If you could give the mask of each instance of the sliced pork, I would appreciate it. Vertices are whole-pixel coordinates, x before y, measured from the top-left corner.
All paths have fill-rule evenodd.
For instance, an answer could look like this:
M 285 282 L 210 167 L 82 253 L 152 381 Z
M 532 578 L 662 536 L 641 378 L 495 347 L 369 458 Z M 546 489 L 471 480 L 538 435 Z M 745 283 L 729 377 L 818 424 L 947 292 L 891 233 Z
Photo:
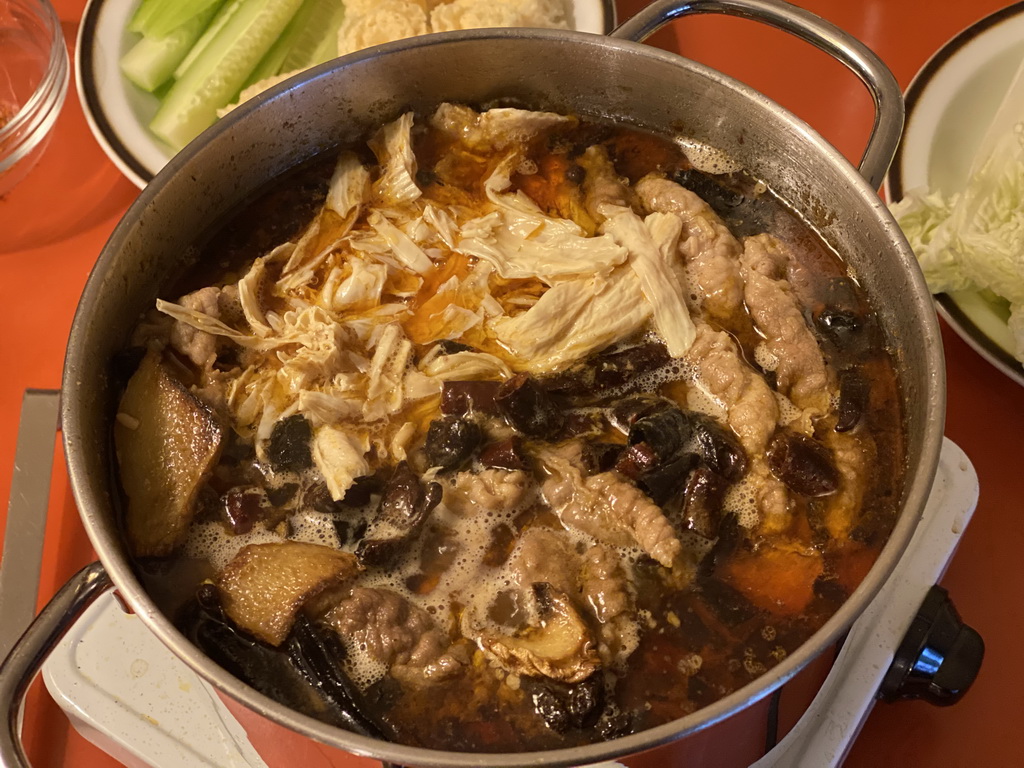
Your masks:
M 599 623 L 599 652 L 606 665 L 622 664 L 638 645 L 640 635 L 634 597 L 634 589 L 630 575 L 625 568 L 620 554 L 608 547 L 599 544 L 591 547 L 585 552 L 580 587 L 581 596 Z
M 542 483 L 542 495 L 566 526 L 582 531 L 605 543 L 622 547 L 640 547 L 644 552 L 667 568 L 671 568 L 676 558 L 682 554 L 683 548 L 672 526 L 660 508 L 632 483 L 615 472 L 604 472 L 584 478 L 577 467 L 557 452 L 551 451 L 542 458 L 551 475 Z
M 425 681 L 444 678 L 458 667 L 458 661 L 446 653 L 449 644 L 445 635 L 435 624 L 430 615 L 393 591 L 379 588 L 356 587 L 327 614 L 327 621 L 343 639 L 356 647 L 374 661 L 387 665 L 394 672 L 398 667 L 407 679 L 418 675 Z
M 481 512 L 495 512 L 511 510 L 520 504 L 530 487 L 530 480 L 526 472 L 519 470 L 507 470 L 495 468 L 486 468 L 477 472 L 465 471 L 456 474 L 453 483 L 444 486 L 444 503 L 450 510 L 463 515 L 469 515 Z
M 779 406 L 774 394 L 762 376 L 743 360 L 738 346 L 727 333 L 714 330 L 706 324 L 698 326 L 696 340 L 687 357 L 698 369 L 701 382 L 726 413 L 726 421 L 736 434 L 750 458 L 751 468 L 747 481 L 754 489 L 757 509 L 761 516 L 761 524 L 766 531 L 781 531 L 792 521 L 787 489 L 768 470 L 765 458 L 765 449 L 779 422 Z
M 779 391 L 787 395 L 798 408 L 810 410 L 816 415 L 827 413 L 834 384 L 822 352 L 804 317 L 799 301 L 786 277 L 789 255 L 784 245 L 770 234 L 745 238 L 741 270 L 745 283 L 744 298 L 756 326 L 764 337 L 764 346 L 770 358 L 770 368 L 774 371 Z
M 683 229 L 679 247 L 692 283 L 690 291 L 709 318 L 728 327 L 743 311 L 743 279 L 740 273 L 739 260 L 743 248 L 725 224 L 702 198 L 690 190 L 665 178 L 650 175 L 640 180 L 634 189 L 646 211 L 677 214 L 683 221 Z

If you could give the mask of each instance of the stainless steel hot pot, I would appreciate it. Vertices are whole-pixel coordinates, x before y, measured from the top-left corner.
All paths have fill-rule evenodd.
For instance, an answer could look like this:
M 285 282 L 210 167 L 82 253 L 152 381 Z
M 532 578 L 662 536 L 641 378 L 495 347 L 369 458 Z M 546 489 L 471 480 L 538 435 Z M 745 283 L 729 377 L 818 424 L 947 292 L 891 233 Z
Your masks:
M 61 410 L 65 449 L 75 500 L 100 562 L 78 573 L 36 621 L 0 671 L 0 705 L 7 715 L 0 753 L 5 765 L 25 764 L 15 736 L 18 708 L 27 683 L 63 631 L 95 596 L 112 586 L 169 649 L 220 690 L 260 714 L 296 732 L 344 750 L 410 766 L 538 766 L 579 765 L 646 750 L 700 730 L 753 703 L 785 682 L 847 629 L 879 589 L 906 546 L 924 509 L 940 452 L 945 410 L 944 370 L 940 338 L 931 299 L 909 246 L 876 192 L 903 129 L 903 101 L 894 77 L 868 49 L 826 22 L 802 10 L 771 0 L 660 0 L 607 37 L 550 30 L 474 30 L 406 40 L 337 60 L 276 88 L 232 113 L 175 157 L 144 190 L 112 234 L 87 283 L 71 331 L 64 372 Z M 499 755 L 441 752 L 390 744 L 344 731 L 297 713 L 265 697 L 222 670 L 183 637 L 157 609 L 133 572 L 115 517 L 115 476 L 108 442 L 117 398 L 109 379 L 111 359 L 124 345 L 135 320 L 194 259 L 193 238 L 210 230 L 223 215 L 271 179 L 321 151 L 365 136 L 369 130 L 409 109 L 427 112 L 443 100 L 482 105 L 498 100 L 618 122 L 705 142 L 725 151 L 794 206 L 847 261 L 872 298 L 892 347 L 905 401 L 908 468 L 901 515 L 879 559 L 854 595 L 807 643 L 759 679 L 712 705 L 671 723 L 612 741 L 571 750 Z M 875 126 L 859 171 L 804 123 L 752 89 L 702 65 L 638 43 L 671 18 L 710 12 L 752 18 L 799 36 L 842 61 L 868 86 L 876 106 Z

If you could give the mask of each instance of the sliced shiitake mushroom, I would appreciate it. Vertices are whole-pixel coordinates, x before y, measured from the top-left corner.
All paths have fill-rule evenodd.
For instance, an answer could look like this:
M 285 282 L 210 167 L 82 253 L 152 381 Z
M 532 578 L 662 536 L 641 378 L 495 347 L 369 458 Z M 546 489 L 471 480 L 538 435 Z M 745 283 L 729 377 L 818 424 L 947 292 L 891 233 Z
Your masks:
M 624 398 L 614 403 L 610 410 L 610 420 L 614 426 L 624 433 L 628 433 L 633 424 L 640 418 L 660 410 L 671 407 L 677 407 L 673 401 L 664 397 L 648 393 L 638 393 Z
M 251 531 L 255 523 L 265 518 L 270 503 L 263 488 L 252 486 L 242 486 L 229 489 L 220 498 L 220 511 L 223 519 L 232 534 L 238 535 L 247 533 Z
M 489 444 L 479 453 L 479 460 L 484 466 L 500 468 L 510 470 L 522 470 L 527 468 L 528 464 L 521 438 L 513 436 L 506 439 Z
M 449 416 L 432 421 L 428 429 L 424 449 L 430 466 L 450 470 L 457 469 L 471 458 L 483 441 L 484 435 L 479 425 L 470 419 Z
M 710 417 L 700 414 L 689 414 L 697 450 L 707 467 L 729 481 L 736 481 L 745 474 L 748 464 L 746 453 L 734 433 Z
M 641 416 L 629 427 L 628 440 L 629 444 L 645 443 L 661 461 L 667 461 L 677 456 L 692 434 L 692 423 L 687 414 L 677 407 L 673 406 L 659 409 Z
M 685 452 L 672 459 L 656 466 L 639 476 L 638 484 L 653 501 L 660 506 L 664 506 L 674 497 L 684 490 L 691 470 L 697 462 L 697 455 Z
M 559 433 L 564 423 L 564 412 L 556 403 L 551 395 L 534 379 L 527 374 L 520 373 L 502 383 L 495 397 L 495 401 L 498 411 L 513 428 L 530 437 L 545 438 L 551 439 Z
M 565 733 L 574 729 L 579 730 L 594 727 L 601 716 L 605 703 L 605 684 L 602 676 L 594 674 L 579 683 L 571 684 L 559 683 L 548 679 L 536 680 L 529 678 L 523 678 L 523 688 L 531 698 L 535 710 L 550 728 L 558 733 Z
M 684 529 L 692 531 L 709 540 L 715 540 L 718 536 L 723 515 L 722 505 L 728 483 L 721 475 L 704 466 L 699 466 L 688 477 L 680 511 L 681 524 Z
M 503 635 L 489 629 L 478 630 L 472 627 L 463 627 L 467 636 L 474 636 L 480 648 L 509 671 L 524 675 L 537 676 L 568 683 L 577 683 L 589 677 L 600 667 L 601 662 L 588 626 L 566 594 L 556 589 L 545 581 L 532 585 L 531 596 L 540 622 L 514 634 Z
M 606 396 L 613 390 L 628 390 L 632 383 L 639 381 L 641 375 L 655 370 L 669 363 L 671 359 L 664 344 L 660 342 L 651 341 L 600 353 L 573 365 L 558 374 L 545 378 L 544 385 L 548 391 L 569 397 L 577 404 L 585 404 L 597 401 Z
M 423 484 L 416 472 L 404 461 L 398 464 L 384 488 L 376 512 L 356 550 L 356 554 L 360 563 L 366 566 L 383 566 L 390 562 L 409 546 L 410 539 L 416 536 L 430 512 L 435 508 L 442 498 L 441 486 L 437 483 Z
M 275 423 L 267 445 L 267 457 L 274 469 L 281 471 L 289 471 L 300 472 L 311 467 L 313 463 L 311 444 L 313 437 L 311 425 L 302 414 L 295 414 Z
M 839 400 L 837 408 L 837 419 L 834 429 L 838 432 L 845 432 L 854 429 L 860 421 L 867 407 L 870 394 L 870 384 L 867 378 L 854 366 L 843 370 L 839 376 Z
M 445 415 L 462 417 L 475 413 L 492 413 L 496 411 L 495 399 L 501 382 L 481 380 L 467 380 L 465 381 L 443 381 L 442 386 L 440 411 Z
M 802 434 L 786 429 L 778 429 L 772 439 L 767 450 L 768 463 L 771 470 L 790 490 L 807 497 L 825 496 L 834 493 L 839 486 L 840 478 L 830 451 L 821 443 Z

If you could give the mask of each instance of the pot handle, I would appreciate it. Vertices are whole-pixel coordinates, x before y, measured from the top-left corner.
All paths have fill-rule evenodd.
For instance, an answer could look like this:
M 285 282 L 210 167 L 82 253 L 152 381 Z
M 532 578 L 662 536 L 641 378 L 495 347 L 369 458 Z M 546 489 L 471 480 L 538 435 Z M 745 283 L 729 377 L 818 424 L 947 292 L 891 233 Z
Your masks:
M 893 158 L 902 133 L 905 111 L 902 93 L 894 76 L 882 61 L 867 46 L 829 22 L 816 15 L 781 0 L 657 0 L 614 30 L 609 36 L 640 42 L 658 29 L 674 19 L 696 14 L 715 13 L 755 20 L 789 33 L 813 45 L 839 61 L 859 77 L 870 92 L 875 106 L 874 124 L 859 166 L 860 173 L 875 190 L 879 188 Z
M 102 564 L 95 562 L 85 567 L 69 580 L 31 623 L 0 666 L 0 764 L 6 768 L 30 768 L 20 737 L 21 711 L 23 702 L 29 687 L 45 660 L 67 631 L 90 604 L 113 585 Z

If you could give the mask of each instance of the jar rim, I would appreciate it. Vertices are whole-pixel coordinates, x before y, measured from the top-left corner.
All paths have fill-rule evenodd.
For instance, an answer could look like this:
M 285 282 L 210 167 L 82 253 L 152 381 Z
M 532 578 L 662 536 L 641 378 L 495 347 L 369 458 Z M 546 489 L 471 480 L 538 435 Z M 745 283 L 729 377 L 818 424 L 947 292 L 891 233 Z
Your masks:
M 34 92 L 0 129 L 0 172 L 4 172 L 32 151 L 51 130 L 65 99 L 69 76 L 69 58 L 61 24 L 54 7 L 46 0 L 36 0 L 34 12 L 39 20 L 43 22 L 50 36 L 49 55 L 45 72 Z

